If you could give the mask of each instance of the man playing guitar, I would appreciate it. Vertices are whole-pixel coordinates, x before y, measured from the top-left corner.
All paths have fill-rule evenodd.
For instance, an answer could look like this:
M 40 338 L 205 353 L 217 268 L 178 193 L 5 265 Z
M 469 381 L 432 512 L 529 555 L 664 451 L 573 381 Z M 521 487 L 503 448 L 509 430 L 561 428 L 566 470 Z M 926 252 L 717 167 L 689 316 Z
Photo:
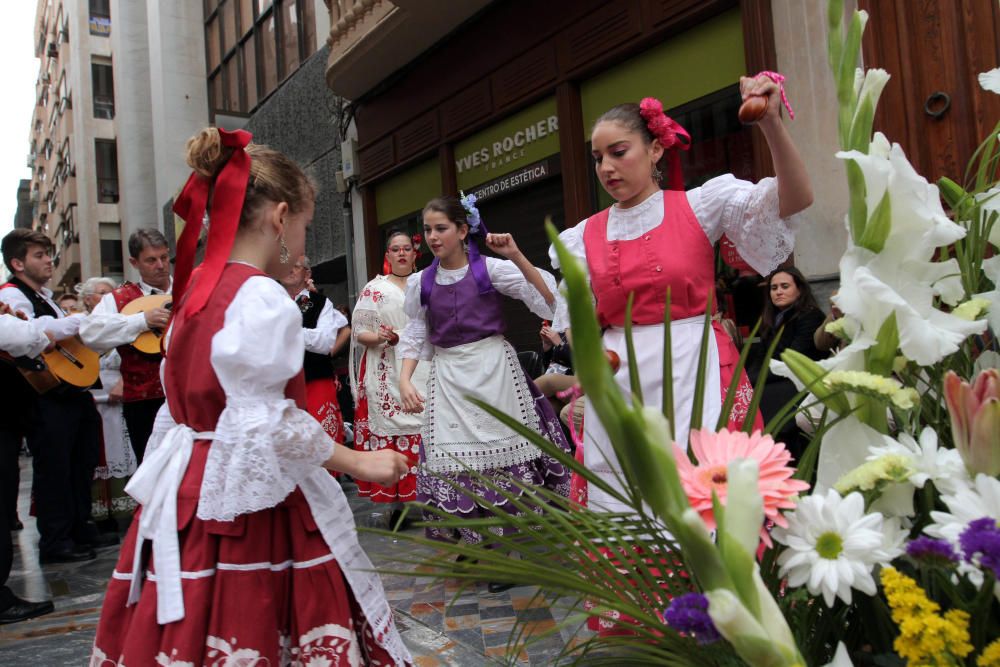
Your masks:
M 0 624 L 11 623 L 28 619 L 53 611 L 52 601 L 32 602 L 19 598 L 6 585 L 13 564 L 13 543 L 10 532 L 15 528 L 10 523 L 10 517 L 15 515 L 14 508 L 9 506 L 12 498 L 16 504 L 17 497 L 16 482 L 9 481 L 8 474 L 13 468 L 16 473 L 21 437 L 11 440 L 10 430 L 0 430 L 0 483 L 15 485 L 14 494 L 9 494 L 6 487 L 0 495 Z M 0 302 L 0 351 L 15 357 L 24 356 L 35 357 L 53 343 L 52 335 L 43 332 L 29 320 L 21 320 L 12 314 L 9 307 Z
M 120 313 L 130 302 L 146 296 L 169 294 L 172 288 L 172 279 L 170 273 L 170 253 L 166 237 L 157 229 L 139 229 L 131 235 L 128 242 L 129 262 L 140 273 L 139 283 L 127 282 L 109 294 L 105 295 L 80 327 L 80 335 L 85 344 L 101 354 L 116 347 L 121 357 L 121 372 L 123 380 L 123 412 L 130 438 L 137 460 L 141 463 L 157 412 L 164 402 L 164 394 L 159 374 L 162 357 L 159 353 L 149 354 L 140 351 L 131 345 L 142 333 L 152 330 L 165 330 L 171 312 L 162 306 L 130 315 Z
M 91 518 L 91 484 L 100 453 L 100 418 L 90 394 L 85 388 L 63 385 L 39 396 L 12 366 L 4 365 L 3 386 L 14 388 L 11 398 L 0 403 L 4 414 L 0 422 L 4 448 L 19 444 L 24 435 L 32 453 L 33 489 L 40 541 L 40 559 L 43 564 L 87 560 L 97 557 L 92 547 L 118 542 L 116 536 L 101 535 Z M 82 315 L 65 316 L 52 299 L 52 292 L 43 286 L 51 279 L 53 269 L 51 241 L 43 233 L 21 228 L 7 234 L 0 245 L 5 265 L 14 277 L 0 288 L 0 300 L 28 317 L 36 328 L 58 341 L 75 336 L 83 319 Z

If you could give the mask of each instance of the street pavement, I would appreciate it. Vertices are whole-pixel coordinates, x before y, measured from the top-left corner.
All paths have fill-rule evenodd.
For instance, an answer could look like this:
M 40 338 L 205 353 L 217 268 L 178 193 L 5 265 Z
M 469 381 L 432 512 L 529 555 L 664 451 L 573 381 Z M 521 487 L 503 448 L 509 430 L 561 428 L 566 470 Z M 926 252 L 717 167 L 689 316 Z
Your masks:
M 462 591 L 458 580 L 433 580 L 413 575 L 382 575 L 387 597 L 395 612 L 397 626 L 418 667 L 468 666 L 506 664 L 527 665 L 553 665 L 566 641 L 572 641 L 572 630 L 549 634 L 555 627 L 559 612 L 534 599 L 535 587 L 520 587 L 492 595 L 484 585 Z M 34 519 L 29 516 L 31 470 L 29 458 L 22 458 L 19 514 L 26 528 L 15 534 L 15 563 L 9 584 L 16 594 L 30 600 L 53 599 L 55 613 L 20 623 L 0 625 L 0 663 L 3 667 L 77 665 L 87 665 L 105 589 L 118 557 L 118 547 L 99 549 L 98 558 L 90 562 L 39 566 L 37 546 L 38 536 Z M 395 539 L 362 531 L 360 541 L 378 569 L 402 569 L 390 559 L 404 547 L 408 556 L 434 553 Z M 345 485 L 358 526 L 376 526 L 387 522 L 388 510 L 358 497 L 351 483 Z M 508 647 L 511 630 L 518 619 L 525 621 L 528 643 L 518 648 Z

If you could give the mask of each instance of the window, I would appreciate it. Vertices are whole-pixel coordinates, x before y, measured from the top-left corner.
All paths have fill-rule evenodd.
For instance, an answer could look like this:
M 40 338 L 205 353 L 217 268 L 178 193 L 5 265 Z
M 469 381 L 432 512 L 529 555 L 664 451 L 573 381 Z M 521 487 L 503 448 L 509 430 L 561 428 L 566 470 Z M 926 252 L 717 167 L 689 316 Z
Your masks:
M 110 0 L 89 0 L 89 30 L 92 35 L 108 37 L 111 31 Z
M 116 148 L 116 140 L 96 139 L 95 144 L 98 197 L 98 203 L 118 203 L 119 197 L 118 170 Z
M 113 68 L 110 62 L 95 59 L 92 63 L 93 107 L 94 117 L 109 120 L 115 117 L 115 103 L 113 81 Z
M 89 0 L 89 13 L 91 18 L 97 17 L 104 18 L 110 18 L 110 0 Z
M 99 229 L 101 264 L 101 275 L 108 276 L 124 274 L 124 256 L 122 242 L 121 228 L 119 223 L 99 222 Z
M 294 72 L 316 49 L 316 33 L 314 0 L 205 0 L 205 34 L 209 97 L 212 112 L 248 114 L 265 98 L 279 86 L 282 80 Z

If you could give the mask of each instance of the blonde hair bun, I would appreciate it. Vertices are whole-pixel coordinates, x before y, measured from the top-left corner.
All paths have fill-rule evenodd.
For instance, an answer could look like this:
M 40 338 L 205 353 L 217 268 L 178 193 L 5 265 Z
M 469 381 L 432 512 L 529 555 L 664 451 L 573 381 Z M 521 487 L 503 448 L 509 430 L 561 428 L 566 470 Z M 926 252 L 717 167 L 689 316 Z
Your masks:
M 213 178 L 228 160 L 234 149 L 223 146 L 218 129 L 214 127 L 206 127 L 188 140 L 186 146 L 186 162 L 195 172 L 207 178 Z

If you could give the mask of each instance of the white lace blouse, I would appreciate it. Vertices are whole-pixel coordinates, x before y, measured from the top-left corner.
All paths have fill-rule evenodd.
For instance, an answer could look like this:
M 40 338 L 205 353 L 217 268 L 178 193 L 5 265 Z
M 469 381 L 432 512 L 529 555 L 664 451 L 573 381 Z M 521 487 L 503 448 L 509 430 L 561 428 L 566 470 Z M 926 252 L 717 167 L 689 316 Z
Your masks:
M 219 417 L 206 464 L 197 514 L 202 519 L 230 521 L 239 515 L 275 506 L 334 453 L 335 446 L 318 421 L 285 396 L 285 385 L 302 369 L 304 345 L 300 311 L 281 286 L 269 277 L 253 276 L 240 287 L 225 313 L 224 325 L 212 338 L 210 362 L 226 395 L 226 406 Z M 148 448 L 155 448 L 159 438 L 175 424 L 165 404 L 157 418 Z
M 789 256 L 794 247 L 795 234 L 801 223 L 801 214 L 780 218 L 777 179 L 765 178 L 755 184 L 728 174 L 711 179 L 701 186 L 686 192 L 687 199 L 710 243 L 714 244 L 725 234 L 735 245 L 740 254 L 754 270 L 766 276 Z M 624 210 L 614 206 L 610 209 L 607 231 L 608 240 L 631 240 L 657 227 L 663 221 L 663 192 L 658 191 L 636 206 Z M 584 240 L 587 219 L 560 233 L 560 239 L 571 253 L 587 266 Z M 564 308 L 559 308 L 552 327 L 561 332 L 569 325 L 568 314 Z M 560 267 L 554 248 L 550 248 L 549 254 L 554 268 Z
M 409 276 L 405 290 L 404 311 L 409 320 L 401 335 L 396 351 L 400 358 L 430 360 L 433 356 L 433 346 L 428 339 L 426 319 L 426 309 L 420 302 L 422 271 Z M 543 319 L 553 319 L 555 309 L 545 301 L 544 297 L 526 279 L 518 267 L 512 261 L 486 257 L 485 261 L 490 279 L 495 289 L 502 294 L 521 301 L 534 313 Z M 438 267 L 435 283 L 441 285 L 452 285 L 464 278 L 468 270 L 467 265 L 457 269 Z M 552 295 L 560 301 L 554 276 L 545 270 L 538 270 Z

